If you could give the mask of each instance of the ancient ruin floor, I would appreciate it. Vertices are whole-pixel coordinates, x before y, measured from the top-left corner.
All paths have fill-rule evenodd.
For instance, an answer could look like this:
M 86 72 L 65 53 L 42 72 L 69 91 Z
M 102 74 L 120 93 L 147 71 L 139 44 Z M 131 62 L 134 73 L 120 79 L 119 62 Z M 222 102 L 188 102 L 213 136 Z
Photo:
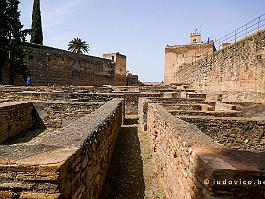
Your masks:
M 166 197 L 162 193 L 157 186 L 157 181 L 156 177 L 155 166 L 153 162 L 152 154 L 152 150 L 149 136 L 146 131 L 141 131 L 138 127 L 137 120 L 137 116 L 126 116 L 125 123 L 122 128 L 118 136 L 116 145 L 115 150 L 113 154 L 112 159 L 105 184 L 102 194 L 101 199 L 106 199 L 161 199 Z

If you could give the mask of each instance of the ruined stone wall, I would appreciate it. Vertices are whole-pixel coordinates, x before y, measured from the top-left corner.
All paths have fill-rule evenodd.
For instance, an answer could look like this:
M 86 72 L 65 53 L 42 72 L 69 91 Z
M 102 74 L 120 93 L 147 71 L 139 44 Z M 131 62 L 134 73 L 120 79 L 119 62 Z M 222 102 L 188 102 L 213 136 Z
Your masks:
M 147 128 L 148 132 L 152 137 L 152 146 L 154 150 L 153 154 L 157 168 L 157 176 L 159 180 L 159 184 L 163 189 L 167 198 L 172 199 L 179 198 L 202 199 L 207 198 L 211 199 L 218 198 L 243 199 L 262 199 L 264 196 L 264 187 L 259 185 L 264 181 L 264 173 L 263 169 L 265 165 L 264 157 L 264 152 L 259 153 L 234 150 L 222 146 L 214 142 L 212 138 L 203 133 L 195 126 L 177 118 L 167 112 L 162 106 L 154 104 L 148 104 Z M 249 182 L 253 184 L 245 184 Z
M 4 85 L 0 86 L 0 92 L 7 92 L 5 93 L 14 92 L 22 92 L 26 91 L 28 92 L 32 91 L 39 92 L 47 92 L 52 93 L 56 92 L 67 93 L 76 92 L 81 93 L 79 92 L 88 93 L 110 93 L 113 89 L 110 87 L 106 87 L 88 86 L 32 86 L 28 87 L 24 86 L 11 86 Z
M 5 103 L 0 103 L 0 143 L 4 141 L 9 138 L 16 136 L 32 127 L 34 123 L 34 119 L 32 111 L 33 111 L 33 107 L 32 103 L 24 103 L 9 102 Z
M 73 122 L 82 117 L 94 111 L 102 105 L 105 103 L 101 102 L 48 102 L 34 101 L 34 106 L 44 124 L 47 128 L 61 128 L 68 125 Z
M 137 114 L 138 108 L 138 97 L 161 97 L 163 93 L 155 92 L 147 92 L 145 93 L 137 92 L 133 86 L 133 88 L 127 87 L 113 87 L 113 93 L 111 88 L 99 87 L 99 93 L 93 93 L 96 89 L 92 87 L 71 87 L 67 88 L 55 87 L 27 87 L 29 88 L 23 87 L 7 87 L 1 88 L 0 86 L 0 100 L 7 101 L 19 101 L 23 100 L 36 101 L 34 100 L 41 101 L 47 101 L 45 102 L 53 101 L 57 101 L 58 104 L 60 101 L 82 103 L 92 103 L 106 102 L 114 98 L 125 98 L 125 110 L 126 114 Z M 134 90 L 131 92 L 127 91 L 129 90 Z
M 116 105 L 113 101 L 112 108 L 110 102 L 108 106 L 103 107 L 105 110 L 101 109 L 96 117 L 100 117 L 102 121 L 101 114 L 102 114 L 106 117 L 100 125 L 103 125 L 103 127 L 99 126 L 93 130 L 96 131 L 87 137 L 82 144 L 82 148 L 79 150 L 65 162 L 65 164 L 61 167 L 59 181 L 59 186 L 64 198 L 98 198 L 106 177 L 108 168 L 115 145 L 117 136 L 123 122 L 123 109 L 121 101 L 116 101 Z
M 265 137 L 264 133 L 265 125 L 265 119 L 259 118 L 249 118 L 233 117 L 235 118 L 227 117 L 220 117 L 198 116 L 180 116 L 181 119 L 195 125 L 204 133 L 208 135 L 214 139 L 216 143 L 222 144 L 231 148 L 242 150 L 246 150 L 256 152 L 264 151 Z
M 128 74 L 126 78 L 126 85 L 129 86 L 138 86 L 139 84 L 138 75 L 136 75 Z
M 29 143 L 24 143 L 16 145 L 0 145 L 0 198 L 69 198 L 78 199 L 99 198 L 100 193 L 104 183 L 108 168 L 115 145 L 117 136 L 123 122 L 124 105 L 122 99 L 115 99 L 108 102 L 94 112 L 81 118 L 65 127 L 56 131 L 44 133 L 39 139 Z
M 139 126 L 141 130 L 146 131 L 147 129 L 147 117 L 148 107 L 148 103 L 153 102 L 149 99 L 145 98 L 139 98 L 138 103 L 138 110 L 139 122 Z
M 212 55 L 208 56 L 190 64 L 184 64 L 177 72 L 178 77 L 180 82 L 190 83 L 196 89 L 211 91 L 221 91 L 232 92 L 236 91 L 242 93 L 239 95 L 244 95 L 245 93 L 253 93 L 264 94 L 265 90 L 265 58 L 264 60 L 265 52 L 265 30 L 263 30 L 223 49 L 216 52 Z M 236 96 L 237 99 L 246 99 Z
M 15 92 L 11 91 L 13 92 L 0 92 L 0 97 L 7 100 L 12 101 L 30 100 L 30 101 L 34 100 L 47 101 L 58 101 L 79 102 L 105 102 L 110 100 L 116 97 L 123 97 L 123 95 L 121 94 L 113 94 L 113 95 L 109 93 L 98 93 L 100 94 L 94 93 L 83 93 L 63 92 L 37 92 L 33 91 L 25 92 Z
M 103 57 L 112 61 L 113 62 L 115 62 L 114 75 L 115 85 L 121 85 L 125 86 L 126 84 L 126 56 L 121 54 L 119 52 L 117 53 L 113 53 L 103 54 Z
M 209 102 L 205 102 L 205 99 L 201 98 L 179 98 L 161 97 L 157 97 L 145 96 L 147 97 L 143 96 L 138 100 L 138 111 L 140 128 L 146 131 L 147 129 L 147 121 L 148 103 L 157 103 L 162 105 L 168 110 L 169 110 L 175 114 L 178 114 L 174 111 L 183 111 L 184 115 L 186 112 L 186 114 L 191 113 L 187 111 L 191 111 L 192 108 L 197 107 L 201 110 L 202 109 L 206 109 L 214 106 L 214 103 Z M 186 108 L 186 110 L 178 110 L 176 109 L 181 107 L 182 108 Z M 205 111 L 199 111 L 199 112 L 204 113 L 205 113 Z
M 80 55 L 63 50 L 39 45 L 26 44 L 23 46 L 26 55 L 24 61 L 25 65 L 31 70 L 32 81 L 32 85 L 74 85 L 78 86 L 89 85 L 99 86 L 108 84 L 113 85 L 115 84 L 114 75 L 115 64 L 109 60 L 101 58 L 85 55 Z

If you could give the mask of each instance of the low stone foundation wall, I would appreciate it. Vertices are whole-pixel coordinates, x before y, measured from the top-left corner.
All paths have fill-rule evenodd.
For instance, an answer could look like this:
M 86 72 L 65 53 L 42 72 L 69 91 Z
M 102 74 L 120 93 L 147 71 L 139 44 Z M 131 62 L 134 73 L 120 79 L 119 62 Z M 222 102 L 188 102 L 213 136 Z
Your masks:
M 117 98 L 124 98 L 125 102 L 125 110 L 126 114 L 133 115 L 137 114 L 138 108 L 138 99 L 141 97 L 162 97 L 163 94 L 158 92 L 152 93 L 147 93 L 133 92 L 121 91 L 124 89 L 130 89 L 126 87 L 114 87 L 110 88 L 106 87 L 99 87 L 100 92 L 92 93 L 90 91 L 95 91 L 95 87 L 71 87 L 67 88 L 61 87 L 54 87 L 28 87 L 30 88 L 22 87 L 4 87 L 0 87 L 0 98 L 5 101 L 33 101 L 33 100 L 50 102 L 51 101 L 56 101 L 59 103 L 60 101 L 71 102 L 96 102 L 94 103 L 102 102 L 106 102 L 112 99 Z M 114 90 L 118 88 L 118 91 Z M 108 92 L 111 90 L 112 92 Z
M 148 103 L 153 102 L 149 99 L 145 98 L 140 98 L 138 104 L 138 110 L 139 122 L 139 126 L 141 130 L 146 131 L 147 129 L 147 117 L 148 107 Z
M 201 116 L 180 116 L 181 119 L 185 121 L 195 125 L 204 133 L 208 135 L 214 139 L 218 143 L 235 149 L 242 150 L 246 150 L 256 152 L 265 151 L 265 118 L 257 118 L 227 117 L 223 117 Z
M 157 102 L 166 103 L 164 104 L 180 103 L 209 103 L 204 101 L 206 100 L 202 98 L 173 98 L 175 97 L 169 98 L 154 97 L 153 96 L 152 101 Z
M 177 104 L 178 103 L 174 104 L 165 104 L 164 106 L 169 110 L 188 110 L 186 111 L 190 110 L 203 111 L 207 111 L 215 109 L 213 107 L 206 104 L 196 104 L 194 103 L 190 104 L 192 103 L 186 104 L 187 103 L 183 104 L 184 103 Z
M 185 112 L 188 113 L 188 111 L 194 111 L 194 108 L 197 108 L 197 112 L 202 112 L 197 114 L 203 114 L 207 111 L 209 110 L 213 110 L 215 106 L 215 102 L 206 102 L 205 99 L 201 98 L 169 98 L 161 97 L 141 96 L 143 97 L 139 98 L 138 105 L 138 111 L 140 128 L 145 131 L 147 130 L 147 125 L 146 127 L 147 121 L 147 111 L 148 103 L 152 102 L 155 103 L 162 104 L 166 109 L 171 111 L 173 112 L 176 110 L 181 109 Z M 200 111 L 203 110 L 205 111 Z
M 182 115 L 199 116 L 207 116 L 224 117 L 242 117 L 243 115 L 243 113 L 239 111 L 204 111 L 188 110 L 168 110 L 168 112 L 172 114 L 178 116 L 178 115 Z
M 61 128 L 68 125 L 76 120 L 94 111 L 105 103 L 101 102 L 50 102 L 34 101 L 33 105 L 37 111 L 44 124 L 47 128 Z
M 4 85 L 0 85 L 0 91 L 3 92 L 21 92 L 28 91 L 43 92 L 47 92 L 51 93 L 58 92 L 70 93 L 76 92 L 97 93 L 109 93 L 113 91 L 114 90 L 110 87 L 112 86 L 101 86 L 103 87 L 95 86 L 28 86 L 16 86 Z
M 199 98 L 206 99 L 206 94 L 204 93 L 188 93 L 186 94 L 187 98 Z
M 38 198 L 71 198 L 75 199 L 79 198 L 83 199 L 94 198 L 98 198 L 100 194 L 107 172 L 113 150 L 116 142 L 116 138 L 123 122 L 124 104 L 122 99 L 113 99 L 102 106 L 90 114 L 83 117 L 63 128 L 56 131 L 47 133 L 43 135 L 36 141 L 27 143 L 12 145 L 0 145 L 0 198 L 25 198 L 29 199 Z
M 202 132 L 195 126 L 184 121 L 170 114 L 161 105 L 149 103 L 147 117 L 147 128 L 148 132 L 152 137 L 152 144 L 154 151 L 153 155 L 155 159 L 155 165 L 157 165 L 157 173 L 161 186 L 165 192 L 168 199 L 181 199 L 185 198 L 190 199 L 223 199 L 227 198 L 232 199 L 263 199 L 265 194 L 264 181 L 265 167 L 264 152 L 257 153 L 234 150 L 215 143 L 213 139 Z
M 1 143 L 7 139 L 16 136 L 32 127 L 35 121 L 33 111 L 33 104 L 28 102 L 7 102 L 5 103 L 0 103 L 0 143 Z

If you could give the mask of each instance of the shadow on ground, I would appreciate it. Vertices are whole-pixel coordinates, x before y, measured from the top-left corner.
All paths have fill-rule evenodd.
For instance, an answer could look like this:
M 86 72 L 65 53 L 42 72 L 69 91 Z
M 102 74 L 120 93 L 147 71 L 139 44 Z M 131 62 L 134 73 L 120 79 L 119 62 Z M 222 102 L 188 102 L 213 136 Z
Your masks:
M 5 145 L 20 144 L 29 142 L 41 134 L 46 131 L 47 128 L 46 128 L 35 107 L 33 107 L 32 114 L 32 127 L 27 130 L 16 136 L 12 137 L 9 138 L 2 143 L 1 144 Z
M 105 184 L 102 192 L 101 199 L 143 199 L 144 195 L 145 187 L 143 173 L 143 161 L 141 156 L 140 143 L 139 138 L 137 132 L 137 125 L 127 125 L 123 126 L 118 136 L 115 150 L 113 154 L 111 163 L 109 169 Z

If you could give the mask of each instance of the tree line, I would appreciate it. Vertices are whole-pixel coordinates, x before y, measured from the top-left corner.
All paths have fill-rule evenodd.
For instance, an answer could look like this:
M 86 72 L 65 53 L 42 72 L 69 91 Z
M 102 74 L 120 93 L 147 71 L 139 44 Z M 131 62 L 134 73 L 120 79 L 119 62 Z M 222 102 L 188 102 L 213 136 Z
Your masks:
M 23 59 L 24 55 L 23 51 L 20 46 L 23 41 L 25 41 L 25 31 L 22 30 L 23 26 L 20 21 L 20 14 L 18 10 L 19 1 L 17 0 L 1 0 L 0 3 L 0 66 L 3 66 L 4 63 L 8 62 L 9 68 L 9 75 L 10 83 L 12 84 L 14 80 L 14 76 L 15 70 L 19 66 Z

